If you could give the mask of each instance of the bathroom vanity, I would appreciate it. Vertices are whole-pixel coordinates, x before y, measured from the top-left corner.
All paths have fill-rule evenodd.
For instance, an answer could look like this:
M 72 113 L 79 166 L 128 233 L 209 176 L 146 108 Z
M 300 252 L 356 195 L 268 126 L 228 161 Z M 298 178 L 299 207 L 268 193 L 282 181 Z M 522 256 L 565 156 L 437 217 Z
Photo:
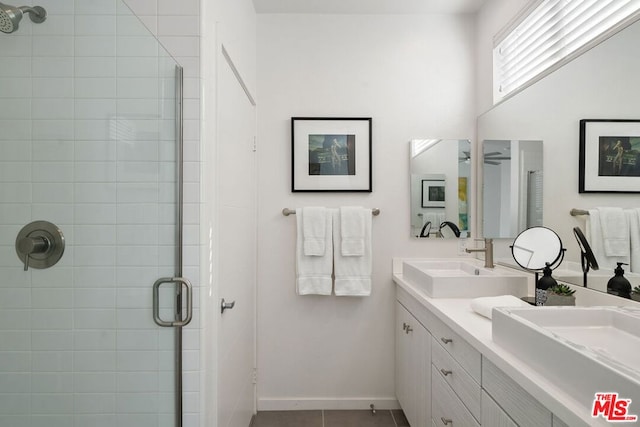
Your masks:
M 492 321 L 475 313 L 470 307 L 471 297 L 430 297 L 425 291 L 403 276 L 403 260 L 394 259 L 393 280 L 396 284 L 396 391 L 398 400 L 412 427 L 492 426 L 530 426 L 534 427 L 553 426 L 585 426 L 610 425 L 603 417 L 591 418 L 591 407 L 576 398 L 563 383 L 541 369 L 534 368 L 519 357 L 497 344 L 492 338 Z M 639 407 L 636 403 L 630 412 L 636 414 Z M 603 301 L 600 305 L 606 305 L 610 301 Z M 529 284 L 533 292 L 533 282 Z

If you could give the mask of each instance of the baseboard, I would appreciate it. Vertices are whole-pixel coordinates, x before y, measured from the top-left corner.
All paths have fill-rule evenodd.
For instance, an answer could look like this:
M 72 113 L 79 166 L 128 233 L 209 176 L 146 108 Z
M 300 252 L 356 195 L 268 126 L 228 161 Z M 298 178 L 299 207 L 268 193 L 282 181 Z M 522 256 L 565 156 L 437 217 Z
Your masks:
M 370 410 L 373 403 L 375 410 L 386 410 L 401 409 L 396 398 L 327 398 L 323 399 L 311 398 L 306 399 L 282 398 L 277 398 L 273 399 L 267 398 L 259 398 L 257 404 L 258 411 L 293 410 Z

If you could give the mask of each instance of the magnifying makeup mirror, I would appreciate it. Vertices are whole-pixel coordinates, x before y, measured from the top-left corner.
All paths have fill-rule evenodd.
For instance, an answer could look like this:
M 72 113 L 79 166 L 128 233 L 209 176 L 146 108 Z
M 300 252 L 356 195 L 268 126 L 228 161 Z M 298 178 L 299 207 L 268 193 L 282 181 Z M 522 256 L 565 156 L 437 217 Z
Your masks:
M 545 227 L 539 226 L 529 228 L 520 233 L 516 238 L 511 248 L 513 257 L 518 265 L 525 269 L 533 271 L 541 271 L 548 265 L 552 269 L 558 266 L 563 259 L 564 251 L 560 237 L 552 230 Z
M 536 291 L 535 298 L 535 305 L 544 305 L 547 299 L 547 289 L 558 284 L 551 275 L 553 269 L 560 265 L 564 257 L 565 250 L 562 246 L 561 238 L 553 230 L 540 226 L 527 228 L 517 236 L 511 248 L 513 257 L 516 263 L 522 268 L 535 272 Z M 539 272 L 543 272 L 543 277 L 539 278 Z

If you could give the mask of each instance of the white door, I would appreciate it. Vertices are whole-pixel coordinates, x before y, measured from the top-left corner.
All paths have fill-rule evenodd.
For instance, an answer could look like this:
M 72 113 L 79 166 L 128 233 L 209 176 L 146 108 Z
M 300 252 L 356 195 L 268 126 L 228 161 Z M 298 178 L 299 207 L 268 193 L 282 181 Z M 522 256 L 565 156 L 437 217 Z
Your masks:
M 255 354 L 256 215 L 256 160 L 254 144 L 256 129 L 256 115 L 253 100 L 243 87 L 239 73 L 234 68 L 228 55 L 219 55 L 218 96 L 217 190 L 218 196 L 217 210 L 218 224 L 218 295 L 220 304 L 223 300 L 234 307 L 219 313 L 218 326 L 218 422 L 217 427 L 247 427 L 253 414 L 255 405 L 255 389 L 254 378 Z

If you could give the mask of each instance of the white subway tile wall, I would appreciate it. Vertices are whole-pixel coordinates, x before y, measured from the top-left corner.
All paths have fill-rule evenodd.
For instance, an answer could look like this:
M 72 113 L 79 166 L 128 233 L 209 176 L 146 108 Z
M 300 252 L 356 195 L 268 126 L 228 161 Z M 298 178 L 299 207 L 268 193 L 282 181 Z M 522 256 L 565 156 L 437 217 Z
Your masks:
M 174 416 L 174 330 L 158 328 L 151 318 L 151 286 L 158 277 L 174 274 L 175 215 L 174 60 L 184 66 L 185 84 L 185 245 L 184 274 L 198 288 L 199 154 L 199 0 L 127 0 L 127 5 L 119 0 L 39 0 L 48 12 L 47 22 L 37 25 L 25 19 L 16 33 L 0 36 L 0 203 L 0 426 L 74 426 L 143 427 L 173 426 Z M 15 236 L 24 224 L 40 218 L 56 223 L 63 231 L 68 245 L 60 262 L 50 269 L 23 271 L 14 249 Z M 199 424 L 199 310 L 196 290 L 194 319 L 184 332 L 184 426 L 193 427 Z M 164 299 L 161 312 L 167 318 L 171 312 L 170 303 Z

